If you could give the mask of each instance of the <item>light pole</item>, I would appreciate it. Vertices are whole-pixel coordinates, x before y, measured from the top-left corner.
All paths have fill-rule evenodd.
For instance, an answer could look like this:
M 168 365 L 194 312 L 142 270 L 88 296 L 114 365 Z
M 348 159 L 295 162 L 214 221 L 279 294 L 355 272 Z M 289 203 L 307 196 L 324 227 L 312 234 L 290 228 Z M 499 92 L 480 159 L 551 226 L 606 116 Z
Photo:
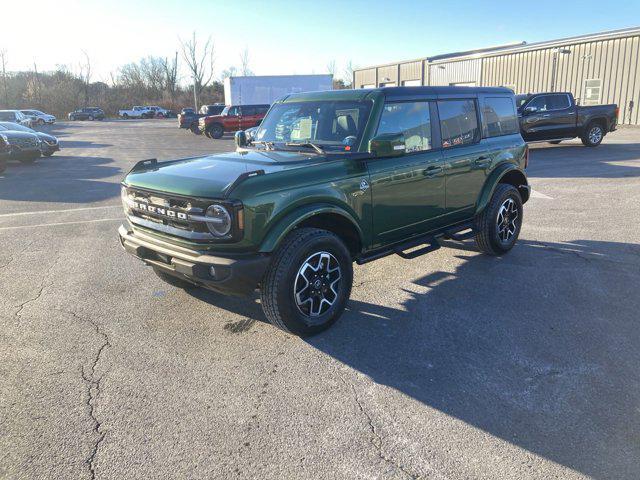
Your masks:
M 567 49 L 557 48 L 553 50 L 552 66 L 551 85 L 550 91 L 553 92 L 555 91 L 556 76 L 557 66 L 557 62 L 558 54 L 570 54 L 571 50 Z

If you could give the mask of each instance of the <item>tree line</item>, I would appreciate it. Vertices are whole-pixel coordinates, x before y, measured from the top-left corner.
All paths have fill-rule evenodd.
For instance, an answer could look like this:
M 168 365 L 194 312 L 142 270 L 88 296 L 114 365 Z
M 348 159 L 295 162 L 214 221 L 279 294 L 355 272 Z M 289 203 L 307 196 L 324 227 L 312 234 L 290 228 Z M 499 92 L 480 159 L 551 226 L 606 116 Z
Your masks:
M 90 55 L 82 50 L 81 59 L 76 66 L 58 65 L 54 71 L 39 72 L 36 62 L 29 71 L 11 71 L 9 55 L 6 50 L 0 50 L 0 109 L 38 109 L 62 118 L 75 109 L 85 107 L 100 107 L 109 115 L 115 115 L 119 109 L 136 105 L 159 105 L 177 112 L 183 107 L 224 102 L 223 79 L 229 76 L 242 75 L 253 75 L 250 65 L 249 49 L 245 48 L 239 55 L 240 68 L 230 67 L 222 71 L 219 79 L 214 78 L 215 49 L 211 36 L 202 41 L 194 32 L 189 39 L 179 39 L 179 49 L 167 57 L 150 56 L 122 66 L 109 75 L 108 81 L 96 80 L 93 73 Z M 328 73 L 334 74 L 334 88 L 349 88 L 352 72 L 351 61 L 347 66 L 344 80 L 336 78 L 335 60 L 327 65 Z M 189 73 L 185 76 L 180 75 L 181 70 Z

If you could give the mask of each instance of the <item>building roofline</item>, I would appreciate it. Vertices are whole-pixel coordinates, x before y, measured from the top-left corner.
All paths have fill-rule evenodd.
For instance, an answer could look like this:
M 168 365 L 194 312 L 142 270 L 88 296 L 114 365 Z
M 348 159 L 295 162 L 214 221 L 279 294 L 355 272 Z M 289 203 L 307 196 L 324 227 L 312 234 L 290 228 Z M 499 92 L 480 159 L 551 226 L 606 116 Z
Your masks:
M 494 47 L 487 47 L 466 51 L 442 54 L 397 62 L 393 62 L 354 69 L 354 73 L 377 68 L 400 65 L 420 61 L 425 61 L 432 64 L 444 63 L 448 61 L 455 61 L 478 58 L 485 58 L 510 53 L 535 50 L 573 43 L 587 43 L 593 41 L 611 39 L 630 36 L 640 35 L 640 26 L 626 28 L 557 39 L 530 43 L 524 42 L 516 44 L 506 45 Z

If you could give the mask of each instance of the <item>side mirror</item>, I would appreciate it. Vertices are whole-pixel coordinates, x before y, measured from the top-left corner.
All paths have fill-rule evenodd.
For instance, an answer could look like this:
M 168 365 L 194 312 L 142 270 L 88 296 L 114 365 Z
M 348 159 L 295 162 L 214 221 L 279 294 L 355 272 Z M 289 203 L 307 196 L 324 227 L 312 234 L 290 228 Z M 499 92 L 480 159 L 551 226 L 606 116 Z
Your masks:
M 538 110 L 538 108 L 533 106 L 529 106 L 525 108 L 525 114 L 529 114 L 536 113 Z
M 406 152 L 405 138 L 403 133 L 389 133 L 387 134 L 380 134 L 370 140 L 368 147 L 368 152 L 378 157 L 392 157 L 404 155 Z
M 234 137 L 235 143 L 238 148 L 242 148 L 247 146 L 248 144 L 247 136 L 245 132 L 245 131 L 240 130 L 235 133 Z

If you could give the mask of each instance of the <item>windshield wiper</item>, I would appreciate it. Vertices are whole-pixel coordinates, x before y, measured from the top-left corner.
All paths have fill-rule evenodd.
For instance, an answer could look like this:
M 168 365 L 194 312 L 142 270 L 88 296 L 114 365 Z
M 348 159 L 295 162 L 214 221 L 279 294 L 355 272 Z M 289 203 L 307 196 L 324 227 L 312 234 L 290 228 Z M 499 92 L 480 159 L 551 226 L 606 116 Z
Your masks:
M 312 148 L 319 154 L 323 154 L 325 153 L 323 148 L 316 144 L 309 142 L 288 142 L 284 144 L 287 146 L 293 146 L 308 147 Z
M 273 150 L 275 149 L 274 144 L 273 142 L 265 141 L 252 141 L 251 144 L 253 145 L 255 145 L 259 144 L 264 145 L 266 151 L 267 150 Z

